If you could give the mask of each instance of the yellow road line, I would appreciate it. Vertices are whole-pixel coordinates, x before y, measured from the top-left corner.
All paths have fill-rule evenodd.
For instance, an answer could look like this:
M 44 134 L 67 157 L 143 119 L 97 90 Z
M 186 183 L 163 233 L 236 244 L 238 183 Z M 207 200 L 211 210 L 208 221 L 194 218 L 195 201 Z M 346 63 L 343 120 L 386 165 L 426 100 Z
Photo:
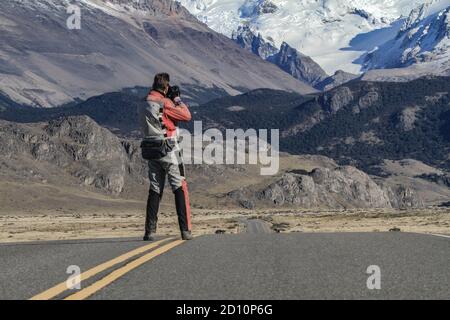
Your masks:
M 450 236 L 449 235 L 437 234 L 431 234 L 434 236 L 446 238 L 450 238 Z
M 143 246 L 121 255 L 118 257 L 92 268 L 85 272 L 80 275 L 80 281 L 86 280 L 96 275 L 97 274 L 106 270 L 135 256 L 145 252 L 154 248 L 167 241 L 175 239 L 173 238 L 168 238 Z M 55 297 L 68 289 L 66 282 L 63 282 L 43 292 L 32 297 L 30 300 L 48 300 Z
M 82 300 L 87 298 L 113 282 L 129 272 L 145 263 L 162 254 L 185 242 L 186 241 L 180 240 L 176 240 L 157 249 L 139 258 L 116 270 L 111 273 L 102 279 L 96 282 L 90 286 L 86 288 L 81 290 L 74 294 L 67 297 L 63 300 Z

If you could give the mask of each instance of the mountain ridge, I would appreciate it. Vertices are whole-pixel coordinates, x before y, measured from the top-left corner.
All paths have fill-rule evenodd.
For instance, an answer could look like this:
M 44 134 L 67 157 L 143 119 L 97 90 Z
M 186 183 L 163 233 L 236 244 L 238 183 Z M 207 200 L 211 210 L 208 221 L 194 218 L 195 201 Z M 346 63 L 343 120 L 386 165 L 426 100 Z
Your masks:
M 427 11 L 430 7 L 423 5 L 417 11 L 413 11 L 395 38 L 389 41 L 376 50 L 368 54 L 364 59 L 363 70 L 382 69 L 389 69 L 410 66 L 414 64 L 427 63 L 431 63 L 435 62 L 435 69 L 446 69 L 450 68 L 450 7 L 436 13 L 428 15 Z
M 231 94 L 241 93 L 242 87 L 247 90 L 265 87 L 304 92 L 315 92 L 313 88 L 290 77 L 277 68 L 241 49 L 231 40 L 211 30 L 205 25 L 199 22 L 182 7 L 171 0 L 146 0 L 138 4 L 142 10 L 133 9 L 134 2 L 117 0 L 84 0 L 78 3 L 81 9 L 81 30 L 68 30 L 66 26 L 66 8 L 70 1 L 64 0 L 48 0 L 43 2 L 14 0 L 0 2 L 0 57 L 1 91 L 17 103 L 45 107 L 51 107 L 72 101 L 78 98 L 84 100 L 91 96 L 135 86 L 150 86 L 153 74 L 163 71 L 171 73 L 175 83 L 198 85 L 210 88 L 216 86 Z
M 280 49 L 276 48 L 273 43 L 264 39 L 260 34 L 256 35 L 252 32 L 248 26 L 240 26 L 237 31 L 232 34 L 232 39 L 243 48 L 251 52 L 265 60 L 272 63 L 296 79 L 306 83 L 316 88 L 320 83 L 329 78 L 325 71 L 312 59 L 293 48 L 288 44 L 283 42 Z M 328 82 L 333 83 L 331 77 Z

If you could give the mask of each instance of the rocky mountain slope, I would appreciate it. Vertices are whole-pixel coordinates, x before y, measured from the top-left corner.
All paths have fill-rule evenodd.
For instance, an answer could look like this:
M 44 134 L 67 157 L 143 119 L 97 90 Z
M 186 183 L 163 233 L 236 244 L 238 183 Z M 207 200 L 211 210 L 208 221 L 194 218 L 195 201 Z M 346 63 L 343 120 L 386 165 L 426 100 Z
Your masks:
M 271 41 L 266 41 L 260 34 L 256 35 L 252 32 L 248 26 L 240 26 L 237 31 L 232 34 L 232 39 L 242 47 L 252 52 L 263 59 L 276 65 L 281 69 L 297 79 L 315 87 L 320 83 L 326 79 L 328 79 L 328 76 L 324 70 L 311 58 L 299 52 L 284 42 L 279 50 Z M 330 84 L 335 82 L 330 78 L 328 81 Z
M 137 107 L 140 103 L 144 103 L 143 98 L 149 90 L 144 88 L 135 88 L 109 93 L 94 97 L 82 102 L 67 106 L 43 109 L 17 105 L 12 101 L 0 95 L 0 119 L 19 123 L 44 122 L 57 119 L 61 117 L 87 115 L 101 125 L 107 128 L 116 134 L 125 137 L 137 137 L 141 135 L 138 129 Z M 261 119 L 258 109 L 265 112 L 263 118 L 279 119 L 279 110 L 283 108 L 293 108 L 310 99 L 298 93 L 267 89 L 257 89 L 238 96 L 229 96 L 213 99 L 206 104 L 212 108 L 190 105 L 195 120 L 206 120 L 203 124 L 206 128 L 219 123 L 221 128 L 225 128 L 227 114 L 244 115 L 246 119 Z M 189 100 L 190 92 L 189 88 L 182 87 L 183 98 Z M 233 112 L 233 106 L 244 106 L 243 113 Z M 217 122 L 212 119 L 219 118 L 222 111 L 224 115 L 223 122 Z M 253 114 L 245 110 L 251 107 Z M 229 128 L 234 127 L 231 122 Z M 191 129 L 192 123 L 187 126 Z
M 265 60 L 270 57 L 278 53 L 279 49 L 271 42 L 264 39 L 260 34 L 256 35 L 248 26 L 239 26 L 237 30 L 232 34 L 231 38 L 238 44 L 242 47 L 250 51 Z
M 311 58 L 299 52 L 284 42 L 281 47 L 278 53 L 269 57 L 267 61 L 271 62 L 278 66 L 283 70 L 297 79 L 302 80 L 315 87 L 316 86 L 329 77 L 324 70 Z
M 399 160 L 407 158 L 417 159 L 433 166 L 449 169 L 450 142 L 449 138 L 450 116 L 449 78 L 436 78 L 434 79 L 421 79 L 406 83 L 388 83 L 352 82 L 332 90 L 299 107 L 299 121 L 285 131 L 284 135 L 287 139 L 282 140 L 282 144 L 300 152 L 315 152 L 337 159 L 342 163 L 351 163 L 367 171 L 371 171 L 371 165 L 385 159 Z
M 346 83 L 358 78 L 359 78 L 359 76 L 354 74 L 345 72 L 341 70 L 337 70 L 333 75 L 326 78 L 314 86 L 319 90 L 323 91 L 327 91 Z
M 147 191 L 146 170 L 146 163 L 141 159 L 137 141 L 120 139 L 85 115 L 76 117 L 66 117 L 51 121 L 32 124 L 21 124 L 5 121 L 0 122 L 0 175 L 2 179 L 0 189 L 8 185 L 10 195 L 12 189 L 22 181 L 26 184 L 44 190 L 51 188 L 79 188 L 100 194 L 108 194 L 125 199 L 141 199 Z M 409 187 L 380 181 L 374 182 L 369 176 L 353 167 L 339 167 L 329 158 L 317 156 L 294 156 L 283 154 L 280 159 L 280 172 L 276 176 L 264 177 L 257 174 L 259 167 L 244 165 L 227 166 L 221 165 L 190 165 L 187 169 L 195 207 L 210 207 L 251 206 L 266 207 L 294 205 L 299 208 L 323 207 L 330 208 L 419 207 L 423 205 L 422 200 L 415 190 Z M 28 193 L 12 193 L 16 199 L 1 198 L 2 202 L 23 200 L 29 202 Z M 246 198 L 251 190 L 255 191 L 250 198 Z M 37 204 L 40 196 L 34 196 Z
M 450 146 L 449 99 L 448 94 L 450 90 L 448 77 L 426 78 L 404 83 L 353 81 L 323 94 L 305 96 L 282 91 L 259 89 L 242 95 L 219 98 L 200 106 L 191 107 L 195 120 L 203 122 L 203 128 L 280 129 L 282 150 L 294 154 L 320 154 L 333 158 L 341 164 L 351 164 L 373 174 L 374 166 L 384 159 L 399 160 L 407 158 L 417 159 L 433 166 L 449 169 L 448 155 Z M 0 112 L 0 119 L 21 122 L 31 122 L 48 121 L 62 116 L 79 115 L 88 115 L 107 128 L 122 136 L 137 136 L 136 106 L 142 102 L 143 92 L 131 90 L 102 95 L 73 106 L 43 110 L 36 110 L 24 107 L 4 107 Z M 186 127 L 192 130 L 192 123 Z
M 441 10 L 435 10 L 427 3 L 412 11 L 395 38 L 387 42 L 368 54 L 364 59 L 364 70 L 406 67 L 415 64 L 432 64 L 436 69 L 445 70 L 450 68 L 450 2 L 448 7 Z
M 217 128 L 224 130 L 228 128 L 280 129 L 281 150 L 293 154 L 320 154 L 334 159 L 343 165 L 353 165 L 366 172 L 377 173 L 377 165 L 385 159 L 400 160 L 409 158 L 419 160 L 429 165 L 449 170 L 450 138 L 449 98 L 450 86 L 449 78 L 443 77 L 425 78 L 403 83 L 371 82 L 354 80 L 322 94 L 304 95 L 282 91 L 263 89 L 254 90 L 242 95 L 219 98 L 202 105 L 191 107 L 194 120 L 201 121 L 204 129 Z M 136 113 L 136 107 L 142 100 L 144 92 L 136 89 L 102 95 L 72 106 L 44 110 L 24 107 L 2 106 L 0 101 L 0 119 L 18 122 L 31 122 L 48 121 L 64 116 L 87 115 L 122 137 L 138 136 Z M 192 124 L 188 124 L 186 128 L 193 130 Z
M 280 128 L 282 150 L 295 154 L 319 154 L 333 158 L 341 164 L 352 164 L 365 171 L 373 172 L 373 165 L 385 159 L 399 160 L 407 158 L 417 159 L 435 167 L 450 169 L 449 157 L 450 151 L 450 102 L 449 98 L 450 82 L 448 77 L 424 78 L 404 83 L 353 81 L 325 93 L 304 98 L 308 100 L 295 106 L 281 103 L 282 99 L 278 105 L 268 106 L 264 105 L 264 92 L 250 100 L 247 96 L 239 96 L 232 99 L 218 99 L 196 109 L 198 119 L 203 120 L 205 126 L 251 128 Z M 231 106 L 242 106 L 239 111 L 225 109 Z M 271 92 L 266 92 L 267 97 L 272 96 Z M 218 107 L 222 110 L 218 117 Z
M 130 0 L 84 0 L 77 3 L 81 11 L 81 30 L 68 30 L 66 22 L 70 15 L 65 12 L 71 0 L 12 0 L 0 2 L 0 91 L 11 99 L 22 104 L 46 107 L 51 107 L 72 101 L 78 98 L 83 100 L 92 96 L 129 87 L 140 86 L 148 87 L 155 72 L 166 71 L 172 74 L 174 82 L 199 86 L 212 89 L 220 89 L 232 94 L 261 87 L 275 88 L 303 92 L 312 92 L 312 88 L 294 79 L 274 66 L 241 49 L 230 39 L 213 31 L 198 21 L 183 7 L 171 0 L 145 0 L 137 2 Z

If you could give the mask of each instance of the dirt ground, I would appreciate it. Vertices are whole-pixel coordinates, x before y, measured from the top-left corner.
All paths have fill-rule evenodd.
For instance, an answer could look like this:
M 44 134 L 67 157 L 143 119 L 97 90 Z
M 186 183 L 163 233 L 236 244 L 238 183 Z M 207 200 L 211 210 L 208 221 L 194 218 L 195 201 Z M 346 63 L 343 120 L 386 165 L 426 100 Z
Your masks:
M 193 215 L 194 235 L 212 234 L 219 230 L 226 233 L 237 233 L 245 231 L 245 220 L 257 218 L 266 221 L 274 231 L 283 233 L 296 232 L 386 232 L 392 229 L 398 229 L 403 232 L 414 232 L 450 235 L 450 208 L 430 208 L 425 209 L 405 211 L 383 210 L 349 210 L 343 211 L 321 210 L 310 211 L 304 210 L 263 210 L 258 212 L 237 210 L 194 210 Z M 94 214 L 84 213 L 72 213 L 50 212 L 46 214 L 12 214 L 0 216 L 0 242 L 15 242 L 49 240 L 88 239 L 97 238 L 126 237 L 141 237 L 143 232 L 144 214 L 138 211 L 122 213 L 109 213 L 105 211 Z M 176 215 L 170 209 L 164 211 L 160 214 L 158 234 L 163 235 L 178 235 Z
M 334 211 L 310 213 L 289 213 L 275 214 L 268 217 L 259 217 L 271 223 L 273 229 L 277 229 L 283 232 L 386 232 L 395 229 L 404 232 L 428 233 L 450 235 L 450 208 L 429 208 L 425 209 L 404 211 L 388 210 L 351 210 L 339 212 Z

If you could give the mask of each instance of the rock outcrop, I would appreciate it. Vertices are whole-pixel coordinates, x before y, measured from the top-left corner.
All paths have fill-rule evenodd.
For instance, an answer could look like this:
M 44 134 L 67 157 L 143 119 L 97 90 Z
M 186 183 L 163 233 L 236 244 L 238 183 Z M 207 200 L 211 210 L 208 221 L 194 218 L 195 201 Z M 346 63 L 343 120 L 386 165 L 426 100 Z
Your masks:
M 395 208 L 405 209 L 410 208 L 419 208 L 425 206 L 421 198 L 417 196 L 417 194 L 410 188 L 402 185 L 390 186 L 386 185 L 382 185 L 383 189 L 388 196 L 392 207 Z
M 272 1 L 268 0 L 260 0 L 255 3 L 255 1 L 250 0 L 249 2 L 248 0 L 240 7 L 239 11 L 242 18 L 249 18 L 261 16 L 261 15 L 275 13 L 278 9 L 278 8 Z
M 232 33 L 232 38 L 237 44 L 265 60 L 274 64 L 287 73 L 296 79 L 311 85 L 317 89 L 322 90 L 322 88 L 328 85 L 328 89 L 334 83 L 335 85 L 339 81 L 343 81 L 349 76 L 338 76 L 334 79 L 329 78 L 325 71 L 311 58 L 298 51 L 284 41 L 279 50 L 272 41 L 264 39 L 260 34 L 256 35 L 248 25 L 238 26 L 238 29 Z
M 410 107 L 406 108 L 400 112 L 397 116 L 397 122 L 398 120 L 397 128 L 404 131 L 410 131 L 414 129 L 415 127 L 415 123 L 417 119 L 417 114 L 421 109 L 421 107 L 417 106 L 412 106 L 414 107 Z
M 144 12 L 147 14 L 159 17 L 166 15 L 167 16 L 176 16 L 196 23 L 196 19 L 178 2 L 170 0 L 142 0 L 138 1 L 122 0 L 100 0 L 106 4 L 111 3 L 115 8 L 115 9 L 119 8 L 125 12 L 130 12 L 137 11 Z
M 275 64 L 298 80 L 301 80 L 314 86 L 320 83 L 328 77 L 327 73 L 311 58 L 301 53 L 287 44 L 286 42 L 283 42 L 279 52 L 276 54 L 268 58 L 267 60 Z
M 237 201 L 242 207 L 273 206 L 294 206 L 300 208 L 325 208 L 338 209 L 361 208 L 411 208 L 422 207 L 423 203 L 412 189 L 402 186 L 387 186 L 378 184 L 365 173 L 351 166 L 342 166 L 334 169 L 326 168 L 318 168 L 310 172 L 296 173 L 292 172 L 286 173 L 279 179 L 261 190 L 251 193 L 243 189 L 228 193 L 229 197 Z
M 319 83 L 315 85 L 315 88 L 322 91 L 327 91 L 346 83 L 359 77 L 360 76 L 340 70 L 337 70 L 335 74 L 325 79 Z
M 101 127 L 87 116 L 63 118 L 51 121 L 47 124 L 19 124 L 11 122 L 2 121 L 0 127 L 0 147 L 1 157 L 8 158 L 10 162 L 21 161 L 23 157 L 30 157 L 37 161 L 50 163 L 64 170 L 73 176 L 79 179 L 81 183 L 87 186 L 93 186 L 113 194 L 120 194 L 123 190 L 126 176 L 136 172 L 142 171 L 142 166 L 136 156 L 136 146 L 122 143 L 119 138 L 106 129 Z
M 335 114 L 343 108 L 349 105 L 355 99 L 350 88 L 345 86 L 342 86 L 331 92 L 325 94 L 319 98 L 319 102 L 324 110 L 332 114 Z
M 265 60 L 274 55 L 278 53 L 279 50 L 276 48 L 274 44 L 268 41 L 264 40 L 260 34 L 256 35 L 252 32 L 248 26 L 240 26 L 237 31 L 232 34 L 232 39 L 243 48 L 248 50 Z

